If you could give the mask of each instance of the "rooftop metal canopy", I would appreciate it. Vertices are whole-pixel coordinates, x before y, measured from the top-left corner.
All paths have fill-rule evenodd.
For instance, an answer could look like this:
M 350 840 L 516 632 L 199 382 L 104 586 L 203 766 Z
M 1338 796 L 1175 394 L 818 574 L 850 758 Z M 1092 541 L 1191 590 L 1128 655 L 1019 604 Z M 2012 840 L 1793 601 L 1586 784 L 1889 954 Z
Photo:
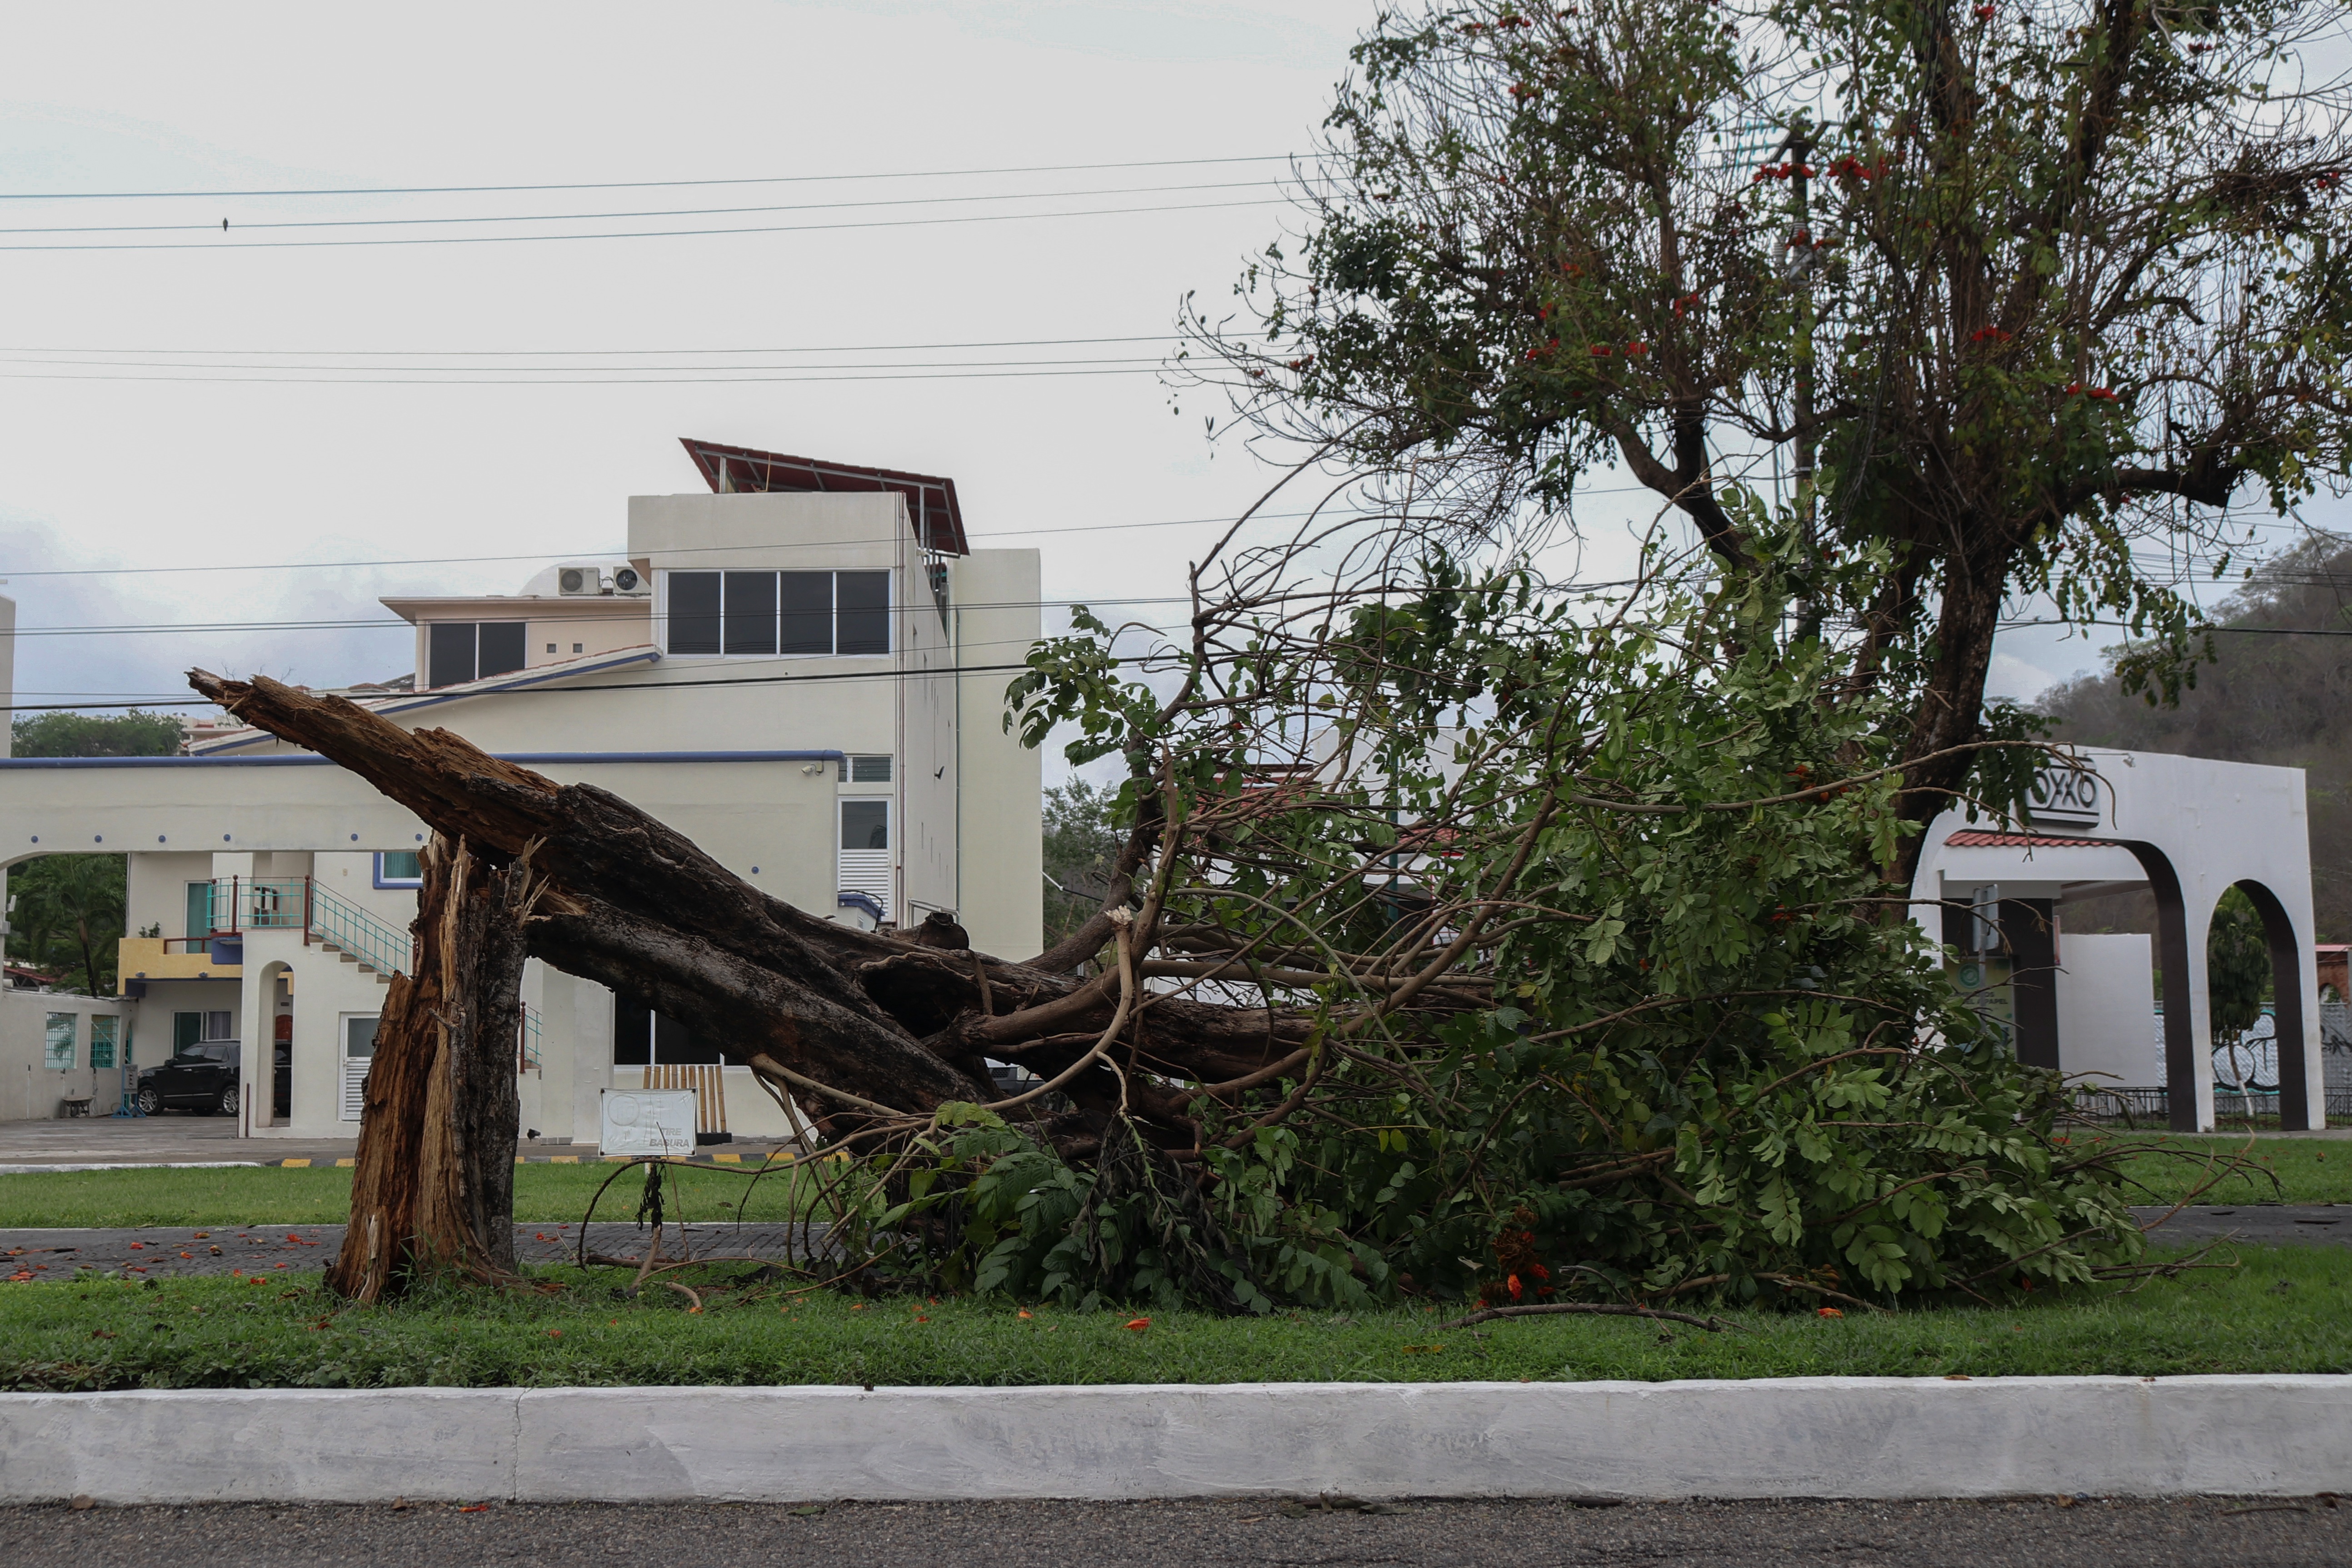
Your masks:
M 894 490 L 905 497 L 919 542 L 927 550 L 959 556 L 970 554 L 954 483 L 950 479 L 784 455 L 682 437 L 681 442 L 715 493 L 800 492 L 867 493 Z

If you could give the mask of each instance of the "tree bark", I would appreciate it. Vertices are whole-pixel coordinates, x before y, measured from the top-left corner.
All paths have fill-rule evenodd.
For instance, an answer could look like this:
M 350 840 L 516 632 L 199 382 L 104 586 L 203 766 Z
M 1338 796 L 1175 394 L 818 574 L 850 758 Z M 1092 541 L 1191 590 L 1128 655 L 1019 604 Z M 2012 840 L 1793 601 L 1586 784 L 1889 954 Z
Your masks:
M 316 697 L 264 679 L 236 683 L 196 670 L 191 685 L 243 719 L 353 770 L 491 868 L 527 861 L 537 879 L 520 938 L 541 962 L 635 997 L 716 1040 L 728 1059 L 776 1079 L 764 1061 L 809 1081 L 779 1087 L 830 1137 L 875 1124 L 877 1106 L 920 1117 L 949 1102 L 1000 1100 L 985 1061 L 1013 1061 L 1051 1079 L 1086 1057 L 1118 1009 L 1115 984 L 824 921 L 744 883 L 674 829 L 600 788 L 557 784 L 440 730 L 408 731 L 341 699 Z M 1156 995 L 1134 1009 L 1115 1059 L 1098 1060 L 1065 1088 L 1079 1112 L 1050 1115 L 1034 1100 L 1018 1112 L 1066 1152 L 1092 1148 L 1124 1100 L 1172 1146 L 1191 1147 L 1194 1134 L 1176 1096 L 1143 1091 L 1131 1072 L 1214 1085 L 1249 1077 L 1297 1052 L 1313 1026 L 1306 1014 Z M 1121 862 L 1129 879 L 1158 834 L 1139 827 Z
M 512 1148 L 518 1116 L 517 1082 L 524 923 L 535 879 L 528 859 L 501 869 L 486 866 L 459 841 L 437 835 L 422 858 L 425 873 L 415 923 L 414 973 L 394 975 L 379 1024 L 356 1158 L 350 1227 L 326 1282 L 332 1292 L 358 1304 L 385 1300 L 435 1275 L 483 1282 L 513 1277 Z

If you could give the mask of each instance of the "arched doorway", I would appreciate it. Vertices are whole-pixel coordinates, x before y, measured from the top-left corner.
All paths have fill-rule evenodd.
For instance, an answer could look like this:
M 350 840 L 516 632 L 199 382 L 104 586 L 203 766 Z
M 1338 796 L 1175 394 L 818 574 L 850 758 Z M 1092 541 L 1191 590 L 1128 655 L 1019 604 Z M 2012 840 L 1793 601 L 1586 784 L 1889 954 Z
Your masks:
M 2312 1126 L 2305 1032 L 2309 998 L 2305 997 L 2302 973 L 2302 945 L 2289 914 L 2273 889 L 2249 878 L 2231 885 L 2248 897 L 2261 921 L 2270 960 L 2273 1005 L 2273 1033 L 2277 1064 L 2280 1125 L 2288 1130 Z

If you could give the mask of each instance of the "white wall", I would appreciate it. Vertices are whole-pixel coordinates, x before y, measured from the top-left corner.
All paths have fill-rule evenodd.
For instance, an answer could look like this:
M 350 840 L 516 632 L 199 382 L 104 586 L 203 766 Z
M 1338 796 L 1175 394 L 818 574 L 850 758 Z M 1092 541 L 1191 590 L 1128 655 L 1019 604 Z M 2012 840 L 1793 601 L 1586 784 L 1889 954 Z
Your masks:
M 94 1072 L 89 1064 L 90 1016 L 121 1016 L 128 1010 L 114 1001 L 71 994 L 0 989 L 0 1121 L 53 1118 L 63 1098 L 91 1097 L 94 1114 L 110 1114 L 119 1103 L 121 1024 L 118 1024 L 117 1068 Z M 51 1012 L 76 1015 L 75 1065 L 69 1069 L 53 1069 L 47 1065 L 46 1024 Z
M 1039 553 L 1034 550 L 982 551 L 952 564 L 950 581 L 956 609 L 958 667 L 969 672 L 959 678 L 957 753 L 961 779 L 958 879 L 962 921 L 977 949 L 1013 960 L 1027 959 L 1042 949 L 1042 756 L 1003 729 L 1004 692 L 1015 672 L 990 667 L 1019 664 L 1041 632 Z
M 2071 1075 L 2095 1074 L 2086 1081 L 2096 1087 L 2163 1087 L 2166 1081 L 2166 1063 L 2154 1024 L 2152 981 L 2152 938 L 2143 933 L 2082 934 L 2061 931 L 2056 990 L 2061 1070 Z

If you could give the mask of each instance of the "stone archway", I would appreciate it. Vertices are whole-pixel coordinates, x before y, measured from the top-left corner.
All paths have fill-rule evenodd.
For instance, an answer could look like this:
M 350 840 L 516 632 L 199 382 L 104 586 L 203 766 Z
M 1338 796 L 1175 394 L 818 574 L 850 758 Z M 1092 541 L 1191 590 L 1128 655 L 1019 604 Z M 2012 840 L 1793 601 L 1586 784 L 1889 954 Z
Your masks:
M 2246 892 L 2262 921 L 2271 962 L 2274 997 L 2273 1033 L 2278 1063 L 2280 1123 L 2283 1129 L 2304 1129 L 2315 1126 L 2308 1090 L 2305 1028 L 2308 999 L 2304 995 L 2301 942 L 2284 905 L 2271 889 L 2252 879 L 2242 879 L 2231 885 Z
M 2201 944 L 2191 945 L 2181 882 L 2168 857 L 2152 843 L 2126 841 L 2124 845 L 2143 868 L 2158 910 L 2157 960 L 2163 990 L 2168 1126 L 2174 1132 L 2198 1132 L 2206 1120 L 2200 1102 L 2210 1070 L 2210 1062 L 2199 1060 L 2191 963 L 2200 973 L 2204 964 Z

